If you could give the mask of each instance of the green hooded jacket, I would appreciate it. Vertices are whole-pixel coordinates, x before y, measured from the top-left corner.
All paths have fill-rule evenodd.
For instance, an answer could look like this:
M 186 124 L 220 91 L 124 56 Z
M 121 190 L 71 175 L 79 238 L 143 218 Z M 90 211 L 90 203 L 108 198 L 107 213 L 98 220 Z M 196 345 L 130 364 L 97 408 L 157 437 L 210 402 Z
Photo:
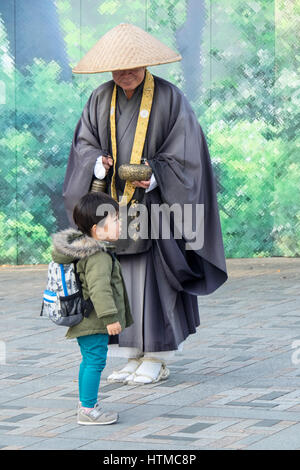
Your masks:
M 102 333 L 107 333 L 107 325 L 114 323 L 119 321 L 123 330 L 128 327 L 133 323 L 127 292 L 121 270 L 121 264 L 116 257 L 113 267 L 112 258 L 108 251 L 114 252 L 114 246 L 111 242 L 103 241 L 99 241 L 72 228 L 68 228 L 57 233 L 52 236 L 53 241 L 52 258 L 54 262 L 62 264 L 67 264 L 72 262 L 77 259 L 77 271 L 81 280 L 83 295 L 85 299 L 91 298 L 94 308 L 87 319 L 84 317 L 82 321 L 78 324 L 69 328 L 66 334 L 66 338 L 75 338 L 81 336 Z

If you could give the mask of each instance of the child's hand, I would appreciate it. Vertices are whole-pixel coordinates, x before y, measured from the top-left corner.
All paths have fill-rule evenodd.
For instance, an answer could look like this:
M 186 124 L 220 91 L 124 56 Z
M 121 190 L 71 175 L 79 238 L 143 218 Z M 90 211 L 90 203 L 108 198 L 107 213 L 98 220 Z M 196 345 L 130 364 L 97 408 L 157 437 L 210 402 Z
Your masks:
M 121 333 L 122 329 L 121 326 L 119 322 L 116 322 L 109 325 L 107 325 L 107 330 L 109 335 L 116 335 L 120 333 Z

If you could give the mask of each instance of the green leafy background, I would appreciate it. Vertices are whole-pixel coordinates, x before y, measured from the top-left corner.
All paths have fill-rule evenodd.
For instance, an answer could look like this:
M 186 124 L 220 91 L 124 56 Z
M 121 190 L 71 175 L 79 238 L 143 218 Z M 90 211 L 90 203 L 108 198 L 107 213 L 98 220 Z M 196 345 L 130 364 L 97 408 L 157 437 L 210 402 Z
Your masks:
M 111 28 L 122 22 L 136 24 L 181 53 L 184 58 L 182 62 L 150 68 L 151 72 L 169 80 L 183 90 L 190 102 L 206 136 L 218 184 L 217 192 L 226 258 L 285 256 L 295 257 L 300 255 L 300 201 L 299 192 L 300 170 L 299 139 L 296 131 L 299 127 L 299 27 L 299 3 L 292 0 L 204 0 L 199 2 L 184 0 L 53 0 L 68 62 L 68 68 L 72 68 L 92 45 Z M 26 264 L 47 263 L 50 259 L 50 235 L 67 223 L 65 219 L 61 194 L 66 165 L 74 130 L 84 105 L 93 89 L 111 78 L 111 73 L 88 75 L 73 75 L 70 80 L 62 79 L 60 62 L 36 57 L 22 71 L 16 67 L 5 23 L 0 13 L 0 153 L 1 157 L 0 180 L 0 264 Z

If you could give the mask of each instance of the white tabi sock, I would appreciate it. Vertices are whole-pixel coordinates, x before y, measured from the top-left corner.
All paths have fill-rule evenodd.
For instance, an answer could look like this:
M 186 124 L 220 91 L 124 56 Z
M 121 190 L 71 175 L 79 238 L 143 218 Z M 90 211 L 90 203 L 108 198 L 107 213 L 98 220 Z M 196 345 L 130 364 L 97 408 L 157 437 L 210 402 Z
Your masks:
M 162 363 L 163 362 L 151 362 L 147 360 L 143 361 L 136 371 L 137 376 L 136 374 L 134 377 L 134 382 L 141 383 L 150 383 L 157 378 L 161 369 Z
M 130 358 L 127 363 L 121 370 L 113 372 L 108 378 L 109 380 L 117 379 L 121 380 L 126 378 L 138 368 L 139 364 L 140 363 L 138 358 Z

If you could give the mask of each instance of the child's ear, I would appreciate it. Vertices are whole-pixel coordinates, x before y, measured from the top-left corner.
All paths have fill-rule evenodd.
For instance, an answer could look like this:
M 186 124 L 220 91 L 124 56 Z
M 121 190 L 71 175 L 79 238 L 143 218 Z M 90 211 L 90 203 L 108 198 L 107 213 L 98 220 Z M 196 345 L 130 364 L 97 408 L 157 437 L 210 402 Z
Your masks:
M 98 225 L 94 224 L 91 229 L 91 235 L 95 235 L 96 233 L 97 226 Z

